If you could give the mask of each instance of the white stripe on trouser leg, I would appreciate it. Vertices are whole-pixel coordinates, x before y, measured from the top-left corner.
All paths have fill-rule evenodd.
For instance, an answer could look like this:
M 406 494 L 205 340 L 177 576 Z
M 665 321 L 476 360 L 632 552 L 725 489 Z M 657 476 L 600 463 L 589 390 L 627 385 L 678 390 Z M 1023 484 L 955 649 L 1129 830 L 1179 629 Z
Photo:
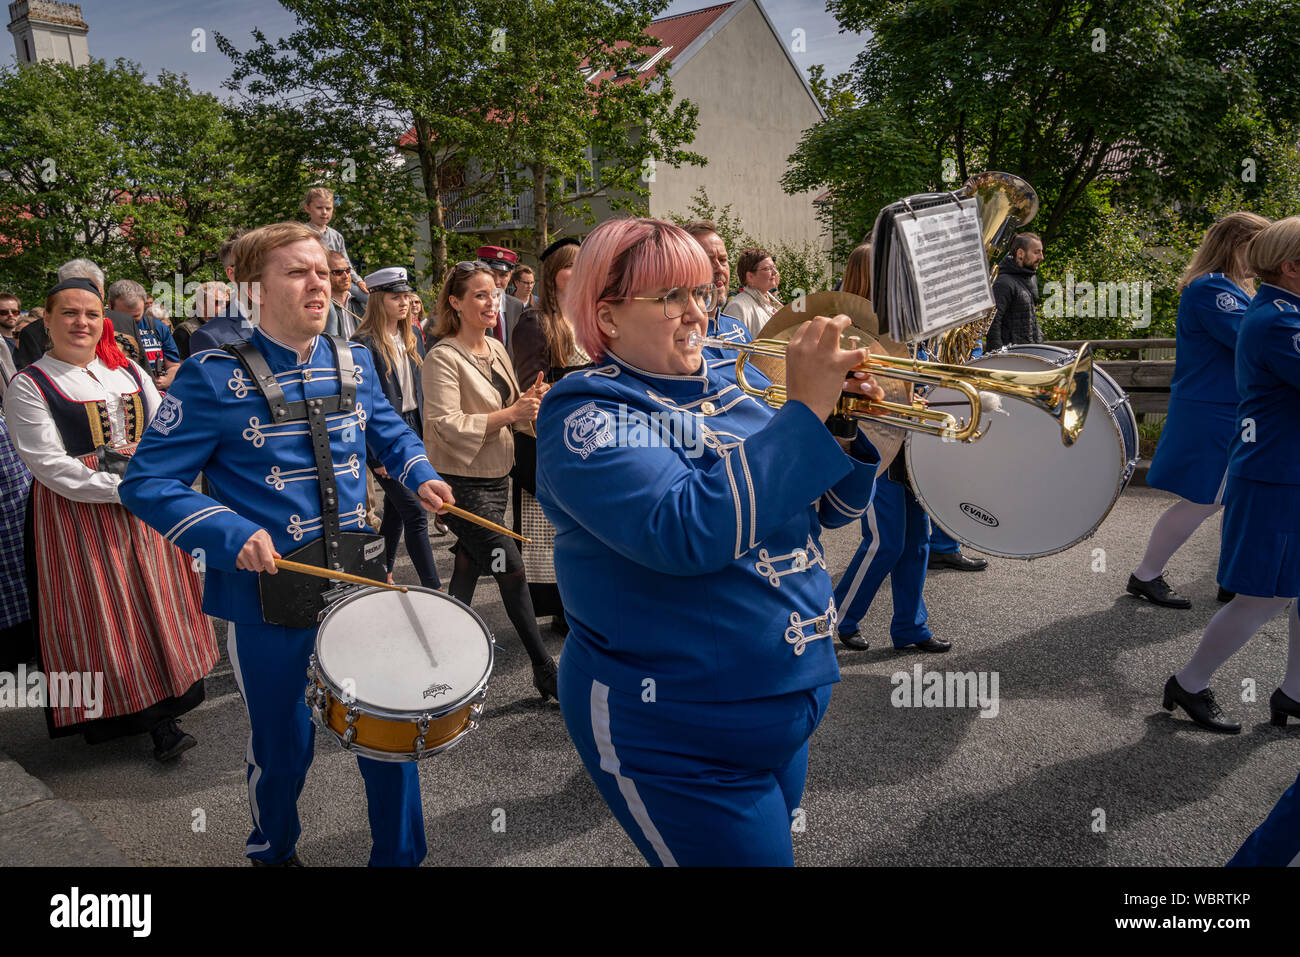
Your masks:
M 645 837 L 659 856 L 661 864 L 665 866 L 677 866 L 676 862 L 650 817 L 633 781 L 621 775 L 621 765 L 612 742 L 608 702 L 609 686 L 593 680 L 590 699 L 592 728 L 600 759 L 601 769 L 613 775 L 633 817 L 642 830 Z
M 866 519 L 872 540 L 838 611 L 841 621 L 850 608 L 863 581 L 879 549 L 880 543 L 880 536 L 877 521 L 875 502 L 873 501 L 866 512 Z
M 1226 467 L 1221 482 L 1212 504 L 1219 505 L 1223 505 L 1223 498 L 1226 488 L 1226 484 L 1228 477 L 1228 469 Z
M 251 815 L 256 829 L 261 833 L 260 814 L 256 792 L 256 788 L 263 770 L 256 760 L 253 749 L 251 724 L 252 720 L 244 685 L 237 649 L 235 622 L 228 622 L 228 633 L 227 648 L 237 686 L 243 699 L 250 724 L 250 731 L 246 751 L 246 762 L 254 769 L 248 780 L 248 791 Z M 268 850 L 270 846 L 269 841 L 259 845 L 246 845 L 246 853 L 255 853 Z

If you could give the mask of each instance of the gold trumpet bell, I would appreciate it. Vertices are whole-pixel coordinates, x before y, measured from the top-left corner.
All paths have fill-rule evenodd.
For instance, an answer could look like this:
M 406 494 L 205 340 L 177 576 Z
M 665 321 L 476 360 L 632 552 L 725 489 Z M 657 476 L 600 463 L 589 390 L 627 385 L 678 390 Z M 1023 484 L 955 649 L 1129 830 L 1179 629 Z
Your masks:
M 882 465 L 892 460 L 903 438 L 902 431 L 915 431 L 953 441 L 975 442 L 981 435 L 981 392 L 1021 399 L 1039 407 L 1059 421 L 1063 445 L 1072 445 L 1084 428 L 1091 397 L 1092 357 L 1090 344 L 1084 344 L 1067 367 L 1039 372 L 991 369 L 922 361 L 909 357 L 905 346 L 879 333 L 868 300 L 842 293 L 819 293 L 795 301 L 775 314 L 752 344 L 717 344 L 738 350 L 737 379 L 741 389 L 775 407 L 785 403 L 785 347 L 796 328 L 815 315 L 849 315 L 852 325 L 842 336 L 843 348 L 871 347 L 872 353 L 858 369 L 872 373 L 886 391 L 886 401 L 876 402 L 845 394 L 836 412 L 858 419 L 881 455 Z M 961 392 L 969 404 L 971 414 L 964 420 L 911 401 L 912 384 L 939 386 Z M 744 367 L 752 361 L 774 384 L 762 390 L 750 385 L 744 375 Z

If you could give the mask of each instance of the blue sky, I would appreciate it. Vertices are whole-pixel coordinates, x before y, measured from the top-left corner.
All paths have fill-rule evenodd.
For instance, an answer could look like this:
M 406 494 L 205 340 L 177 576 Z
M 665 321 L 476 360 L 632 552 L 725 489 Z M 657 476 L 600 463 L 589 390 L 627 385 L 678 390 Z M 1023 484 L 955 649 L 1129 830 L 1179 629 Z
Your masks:
M 127 3 L 120 0 L 80 0 L 83 17 L 90 26 L 89 41 L 92 56 L 110 61 L 121 57 L 140 63 L 152 76 L 161 68 L 187 74 L 193 87 L 222 95 L 221 84 L 230 72 L 230 63 L 217 49 L 210 34 L 220 31 L 243 49 L 251 44 L 250 32 L 255 26 L 273 38 L 293 32 L 294 17 L 273 0 L 228 0 L 200 5 L 191 0 L 141 0 Z M 802 69 L 817 63 L 825 64 L 829 75 L 848 70 L 864 43 L 859 35 L 838 33 L 838 24 L 822 5 L 812 0 L 761 0 L 779 35 L 789 44 L 794 29 L 805 30 L 807 52 L 793 54 Z M 709 0 L 673 0 L 665 15 L 679 14 L 713 5 Z M 207 34 L 206 52 L 193 52 L 193 30 L 202 28 Z M 13 56 L 12 39 L 4 36 L 1 49 L 5 58 Z

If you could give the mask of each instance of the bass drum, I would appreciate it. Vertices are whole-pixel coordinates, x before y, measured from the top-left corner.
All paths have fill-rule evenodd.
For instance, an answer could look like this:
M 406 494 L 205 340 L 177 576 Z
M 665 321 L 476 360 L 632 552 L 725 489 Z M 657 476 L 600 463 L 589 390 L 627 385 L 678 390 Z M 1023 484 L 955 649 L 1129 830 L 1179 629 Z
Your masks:
M 1090 409 L 1083 432 L 1072 446 L 1063 446 L 1058 422 L 1029 403 L 1003 396 L 1003 414 L 991 413 L 986 434 L 974 443 L 945 442 L 930 436 L 909 434 L 906 448 L 906 464 L 915 495 L 935 523 L 957 541 L 993 556 L 1026 559 L 1049 555 L 1071 547 L 1095 532 L 1129 481 L 1138 458 L 1138 428 L 1127 395 L 1107 373 L 1094 366 Z M 1072 362 L 1075 353 L 1055 345 L 1017 345 L 966 363 L 969 367 L 1040 372 Z M 927 397 L 932 408 L 951 411 L 968 404 L 954 389 L 934 388 Z

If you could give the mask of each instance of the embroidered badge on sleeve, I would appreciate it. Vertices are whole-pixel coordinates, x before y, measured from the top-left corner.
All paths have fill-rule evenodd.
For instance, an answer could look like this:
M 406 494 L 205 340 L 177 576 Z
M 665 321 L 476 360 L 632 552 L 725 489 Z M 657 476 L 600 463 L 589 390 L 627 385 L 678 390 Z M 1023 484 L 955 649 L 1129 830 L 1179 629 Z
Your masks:
M 151 424 L 151 428 L 166 436 L 179 425 L 182 419 L 182 403 L 174 394 L 168 393 L 163 399 Z
M 571 413 L 565 420 L 565 444 L 572 451 L 580 455 L 584 460 L 596 449 L 613 443 L 614 439 L 610 414 L 597 408 L 594 402 L 590 402 Z
M 1240 308 L 1237 298 L 1228 292 L 1220 292 L 1216 298 L 1216 304 L 1220 311 L 1234 311 Z

